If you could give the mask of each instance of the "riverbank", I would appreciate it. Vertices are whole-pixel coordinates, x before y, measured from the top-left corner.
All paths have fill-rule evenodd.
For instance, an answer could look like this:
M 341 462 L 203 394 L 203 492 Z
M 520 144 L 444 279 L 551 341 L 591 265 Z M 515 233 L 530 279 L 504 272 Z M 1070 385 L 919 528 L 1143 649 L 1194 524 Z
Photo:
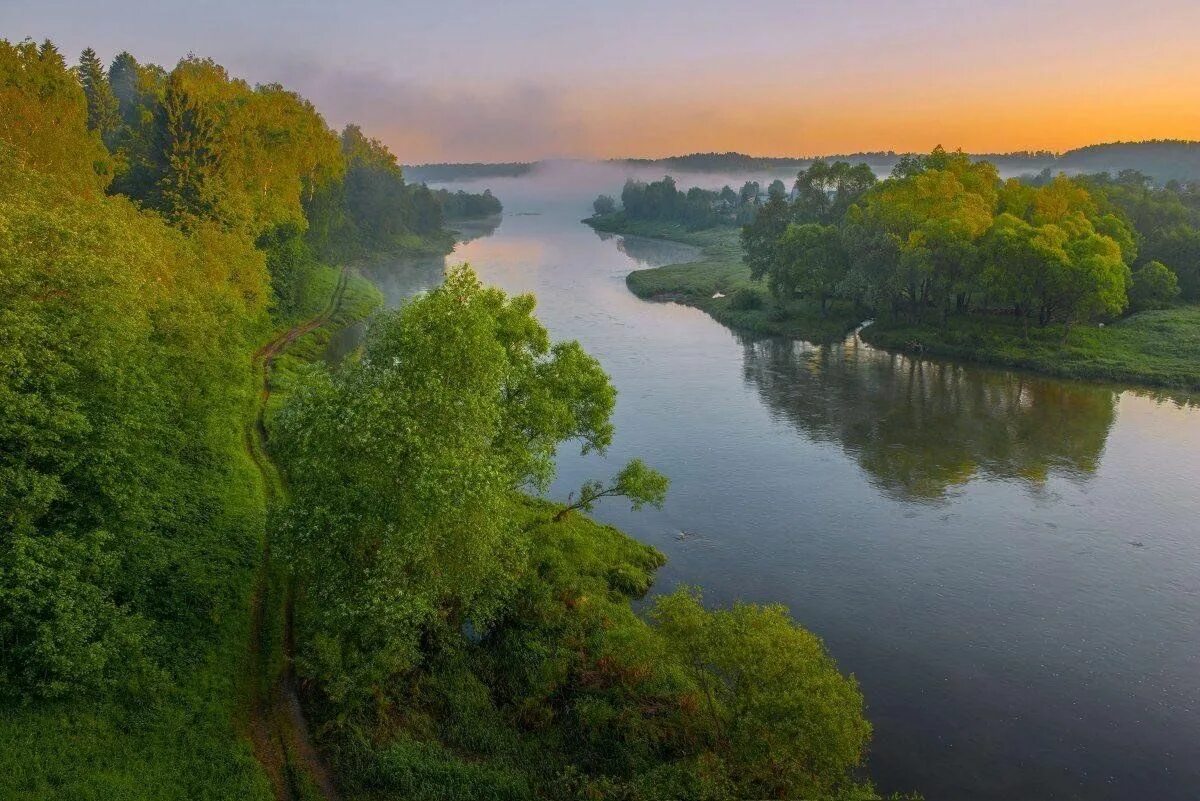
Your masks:
M 875 323 L 860 332 L 865 342 L 880 348 L 1036 372 L 1057 377 L 1136 384 L 1192 391 L 1200 390 L 1200 306 L 1192 305 L 1165 310 L 1141 312 L 1107 326 L 1078 326 L 1072 329 L 1064 343 L 1062 327 L 1030 328 L 1027 339 L 1018 323 L 1008 318 L 954 317 L 946 324 Z
M 1092 325 L 1074 327 L 1064 343 L 1061 326 L 1031 329 L 1027 340 L 1017 322 L 1004 317 L 956 316 L 944 324 L 931 322 L 919 324 L 878 322 L 862 330 L 863 341 L 882 349 L 967 361 L 991 366 L 1026 370 L 1057 377 L 1135 384 L 1191 391 L 1200 390 L 1200 304 L 1164 310 L 1143 312 L 1103 327 Z M 802 302 L 784 305 L 772 301 L 761 282 L 753 282 L 742 259 L 738 228 L 723 227 L 692 232 L 677 224 L 632 222 L 619 213 L 583 221 L 597 231 L 662 239 L 700 247 L 701 257 L 691 262 L 633 271 L 625 279 L 631 292 L 644 299 L 678 302 L 702 309 L 723 324 L 745 333 L 784 336 L 819 342 L 839 341 L 859 322 L 849 306 L 833 304 L 824 318 L 814 304 Z M 760 308 L 738 308 L 741 298 L 753 298 Z
M 782 305 L 770 297 L 762 283 L 751 281 L 749 269 L 741 259 L 740 228 L 725 226 L 689 232 L 682 224 L 629 221 L 619 213 L 589 218 L 584 223 L 601 232 L 668 240 L 700 248 L 700 256 L 696 261 L 632 271 L 626 278 L 627 287 L 638 297 L 648 300 L 679 303 L 699 308 L 729 327 L 754 334 L 784 336 L 819 342 L 838 341 L 855 328 L 859 320 L 848 304 L 833 304 L 824 316 L 816 303 L 803 301 Z

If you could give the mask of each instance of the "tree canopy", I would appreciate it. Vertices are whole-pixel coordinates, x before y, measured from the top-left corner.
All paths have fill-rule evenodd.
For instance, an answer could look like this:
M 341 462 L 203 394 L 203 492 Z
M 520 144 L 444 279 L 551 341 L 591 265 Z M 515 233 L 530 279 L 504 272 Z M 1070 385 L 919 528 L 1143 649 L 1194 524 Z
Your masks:
M 1088 180 L 1057 176 L 1038 181 L 1000 180 L 994 165 L 939 148 L 927 155 L 900 158 L 889 179 L 876 183 L 867 166 L 817 162 L 799 175 L 793 201 L 773 197 L 743 229 L 743 250 L 753 278 L 765 278 L 776 298 L 810 297 L 819 300 L 823 309 L 830 298 L 843 298 L 882 314 L 917 320 L 932 313 L 942 316 L 979 308 L 1005 308 L 1025 322 L 1070 324 L 1120 315 L 1128 305 L 1129 266 L 1138 256 L 1137 236 L 1124 213 Z

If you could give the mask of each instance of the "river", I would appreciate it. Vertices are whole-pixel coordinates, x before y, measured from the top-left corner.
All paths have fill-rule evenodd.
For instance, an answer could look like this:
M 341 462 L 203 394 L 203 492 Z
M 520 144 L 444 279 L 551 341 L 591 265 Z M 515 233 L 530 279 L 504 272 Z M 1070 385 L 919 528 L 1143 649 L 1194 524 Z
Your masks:
M 868 769 L 882 791 L 917 790 L 930 799 L 1195 799 L 1200 795 L 1200 408 L 1190 399 L 890 355 L 851 339 L 836 347 L 739 336 L 693 308 L 641 301 L 626 290 L 623 277 L 632 269 L 688 259 L 689 247 L 598 233 L 579 223 L 597 192 L 620 190 L 611 174 L 582 167 L 487 183 L 506 205 L 498 227 L 475 225 L 447 262 L 469 261 L 485 281 L 513 292 L 536 292 L 539 317 L 557 338 L 575 338 L 604 364 L 619 391 L 615 441 L 606 458 L 563 452 L 553 494 L 561 498 L 587 478 L 605 476 L 636 455 L 673 479 L 665 508 L 632 513 L 617 501 L 604 502 L 595 515 L 666 552 L 655 590 L 698 584 L 708 602 L 781 602 L 824 640 L 841 666 L 860 680 L 875 730 Z M 442 258 L 378 266 L 370 272 L 392 304 L 441 280 Z M 352 330 L 335 342 L 336 353 L 353 346 L 362 332 Z

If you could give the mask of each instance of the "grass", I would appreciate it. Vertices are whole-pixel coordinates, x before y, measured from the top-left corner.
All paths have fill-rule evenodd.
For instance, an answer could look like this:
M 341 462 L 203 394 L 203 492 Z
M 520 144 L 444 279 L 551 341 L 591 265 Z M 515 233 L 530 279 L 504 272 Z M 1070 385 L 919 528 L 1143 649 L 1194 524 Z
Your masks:
M 919 324 L 875 323 L 862 331 L 864 340 L 878 347 L 1028 370 L 1059 377 L 1141 384 L 1185 390 L 1200 390 L 1200 304 L 1143 312 L 1107 326 L 1075 326 L 1063 345 L 1061 327 L 1031 328 L 1027 341 L 1019 325 L 1011 319 L 988 317 L 955 317 L 945 325 L 932 323 Z
M 742 258 L 739 228 L 726 226 L 690 231 L 681 224 L 625 220 L 624 214 L 618 213 L 584 221 L 597 230 L 668 240 L 696 246 L 701 255 L 696 261 L 634 271 L 627 276 L 627 286 L 636 296 L 649 300 L 677 302 L 698 308 L 731 328 L 753 334 L 785 336 L 819 342 L 839 341 L 860 322 L 849 304 L 832 304 L 827 314 L 822 315 L 818 303 L 803 300 L 782 304 L 771 298 L 761 282 L 754 282 Z
M 305 365 L 319 361 L 323 358 L 331 338 L 340 330 L 367 318 L 383 305 L 383 295 L 376 286 L 353 269 L 350 274 L 340 303 L 326 324 L 319 327 L 295 340 L 275 359 L 271 373 L 271 395 L 268 401 L 265 417 L 269 422 L 283 403 L 290 388 Z M 303 295 L 301 319 L 308 319 L 321 312 L 336 287 L 340 271 L 335 268 L 323 266 L 314 272 Z

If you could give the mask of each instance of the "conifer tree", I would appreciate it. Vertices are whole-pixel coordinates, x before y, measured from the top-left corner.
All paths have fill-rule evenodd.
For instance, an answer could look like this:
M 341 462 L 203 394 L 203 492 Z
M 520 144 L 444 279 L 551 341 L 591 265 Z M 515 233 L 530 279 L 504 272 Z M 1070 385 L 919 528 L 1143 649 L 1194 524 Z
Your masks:
M 85 94 L 88 108 L 87 125 L 89 130 L 98 131 L 103 139 L 108 141 L 120 123 L 117 100 L 108 81 L 102 64 L 93 49 L 89 47 L 82 51 L 77 73 Z
M 178 73 L 172 73 L 168 80 L 163 102 L 157 110 L 155 123 L 157 171 L 154 194 L 155 205 L 174 221 L 184 223 L 199 219 L 220 219 L 221 169 L 217 121 L 210 110 L 189 91 Z

